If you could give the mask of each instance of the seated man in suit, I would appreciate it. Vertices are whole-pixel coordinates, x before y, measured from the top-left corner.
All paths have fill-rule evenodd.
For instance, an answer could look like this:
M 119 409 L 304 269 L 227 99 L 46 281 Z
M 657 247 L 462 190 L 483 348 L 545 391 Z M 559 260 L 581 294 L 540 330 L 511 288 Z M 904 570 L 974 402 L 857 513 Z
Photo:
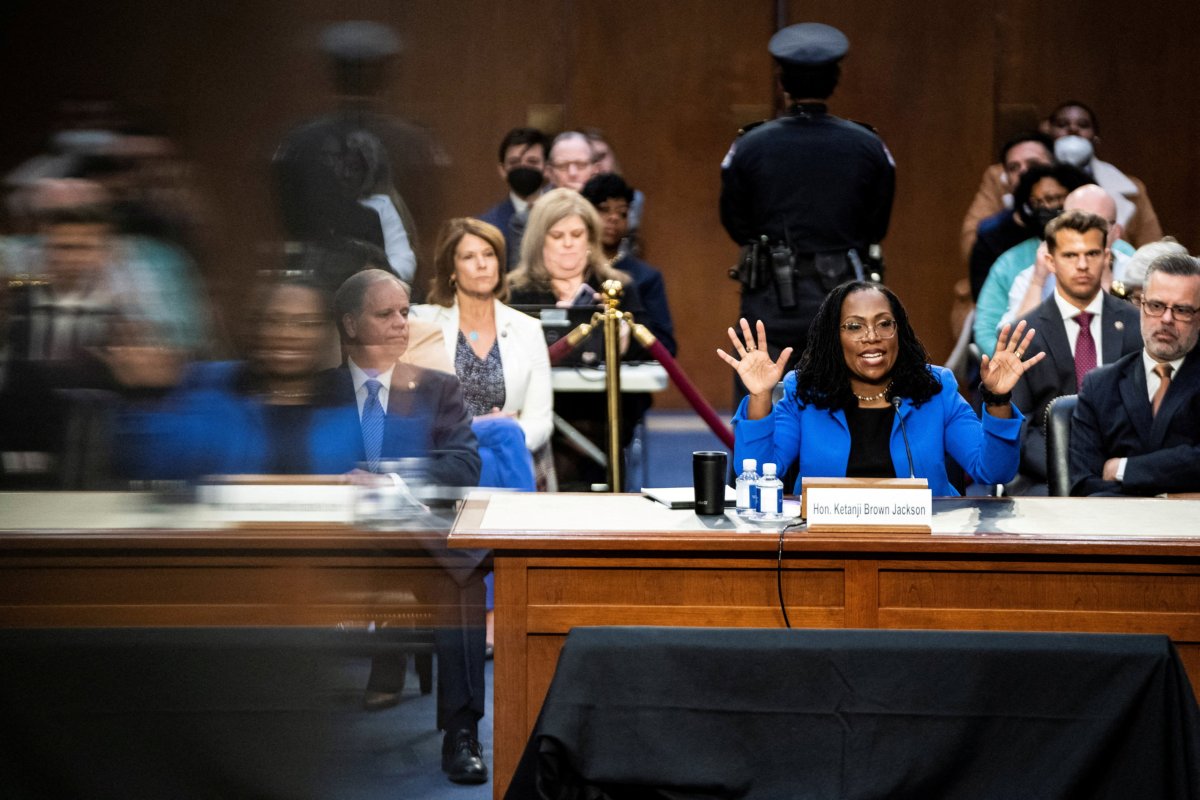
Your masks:
M 1019 478 L 1009 492 L 1046 495 L 1046 448 L 1044 422 L 1047 406 L 1058 396 L 1077 393 L 1084 376 L 1098 365 L 1112 363 L 1124 355 L 1141 349 L 1137 311 L 1132 305 L 1101 291 L 1101 281 L 1110 253 L 1107 240 L 1108 224 L 1103 217 L 1084 211 L 1067 211 L 1046 225 L 1046 242 L 1055 278 L 1055 291 L 1023 320 L 1036 333 L 1026 354 L 1045 352 L 1048 356 L 1014 388 L 1013 401 L 1027 418 L 1023 432 Z
M 357 404 L 367 465 L 374 471 L 389 459 L 416 457 L 424 459 L 424 478 L 439 485 L 472 486 L 478 482 L 481 464 L 471 423 L 456 376 L 398 362 L 408 347 L 409 296 L 404 284 L 391 273 L 372 268 L 349 277 L 334 297 L 334 309 L 347 358 L 334 381 L 340 400 Z M 484 594 L 481 571 L 477 571 L 460 588 L 463 627 L 439 627 L 435 634 L 438 659 L 438 728 L 445 731 L 442 768 L 455 783 L 484 783 L 489 778 L 478 739 L 478 722 L 484 712 Z M 375 662 L 368 693 L 390 694 L 402 685 L 403 663 L 382 657 Z
M 1085 377 L 1072 423 L 1070 447 L 1071 494 L 1076 495 L 1152 495 L 1167 492 L 1200 491 L 1200 357 L 1194 353 L 1200 331 L 1200 260 L 1188 255 L 1168 255 L 1157 258 L 1148 268 L 1141 302 L 1140 326 L 1144 347 Z

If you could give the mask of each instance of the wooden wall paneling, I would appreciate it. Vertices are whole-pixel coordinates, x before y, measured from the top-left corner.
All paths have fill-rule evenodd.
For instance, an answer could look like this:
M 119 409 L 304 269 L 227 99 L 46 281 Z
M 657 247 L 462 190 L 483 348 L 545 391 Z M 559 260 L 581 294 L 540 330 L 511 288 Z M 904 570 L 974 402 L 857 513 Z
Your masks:
M 451 160 L 444 194 L 446 216 L 478 215 L 504 198 L 508 189 L 496 173 L 496 151 L 502 137 L 510 129 L 528 124 L 531 107 L 562 104 L 571 57 L 564 38 L 563 2 L 559 0 L 452 1 L 391 4 L 388 19 L 406 38 L 407 48 L 397 76 L 395 99 L 397 111 L 429 125 Z
M 627 180 L 648 196 L 643 234 L 646 259 L 663 271 L 680 347 L 679 362 L 711 404 L 722 410 L 731 407 L 732 372 L 716 358 L 715 348 L 727 342 L 724 329 L 736 321 L 739 286 L 726 276 L 737 250 L 718 221 L 719 165 L 747 111 L 769 104 L 770 59 L 764 48 L 772 30 L 772 4 L 766 0 L 732 3 L 715 0 L 695 0 L 685 3 L 614 0 L 605 3 L 569 2 L 572 58 L 566 117 L 567 126 L 599 126 L 610 136 Z M 674 389 L 655 398 L 656 406 L 688 407 Z
M 444 193 L 446 214 L 478 213 L 504 196 L 494 170 L 496 143 L 504 131 L 542 110 L 562 109 L 564 124 L 602 126 L 613 139 L 627 176 L 650 198 L 644 232 L 648 259 L 664 271 L 676 318 L 684 367 L 715 406 L 727 407 L 731 377 L 712 355 L 737 311 L 737 286 L 724 276 L 737 251 L 717 222 L 718 164 L 740 124 L 771 107 L 773 63 L 764 49 L 775 25 L 775 2 L 516 0 L 448 0 L 263 3 L 158 4 L 126 0 L 92 6 L 49 0 L 6 4 L 0 15 L 0 80 L 10 124 L 0 130 L 0 169 L 7 170 L 43 147 L 62 98 L 106 97 L 153 112 L 194 163 L 212 223 L 200 265 L 227 317 L 236 318 L 248 274 L 272 263 L 270 245 L 279 231 L 266 168 L 271 152 L 289 125 L 332 107 L 333 97 L 314 43 L 321 24 L 335 19 L 368 18 L 391 22 L 407 42 L 386 107 L 431 129 L 452 160 Z M 966 271 L 956 255 L 957 225 L 997 144 L 1009 127 L 1071 94 L 1095 105 L 1104 130 L 1099 154 L 1146 181 L 1165 228 L 1193 248 L 1200 246 L 1200 223 L 1189 194 L 1200 178 L 1194 132 L 1200 122 L 1199 86 L 1188 79 L 1192 41 L 1200 27 L 1200 5 L 1178 0 L 1130 8 L 1108 0 L 1081 9 L 1017 0 L 958 5 L 947 0 L 848 4 L 825 0 L 794 0 L 786 5 L 788 21 L 821 20 L 843 27 L 852 42 L 834 112 L 875 124 L 898 159 L 899 189 L 891 233 L 885 243 L 891 282 L 901 293 L 936 361 L 948 354 L 950 284 Z M 657 399 L 660 406 L 683 404 L 673 391 Z
M 1003 13 L 997 15 L 997 102 L 1035 105 L 1043 117 L 1060 102 L 1070 99 L 1084 101 L 1096 111 L 1102 129 L 1097 155 L 1144 181 L 1166 234 L 1173 235 L 1192 250 L 1200 245 L 1200 219 L 1195 212 L 1194 189 L 1200 182 L 1200 164 L 1195 132 L 1200 123 L 1200 88 L 1192 78 L 1194 41 L 1200 29 L 1200 5 L 1179 0 L 1142 5 L 1133 11 L 1126 5 L 1111 0 L 1090 4 L 1086 10 L 1022 0 L 998 0 Z

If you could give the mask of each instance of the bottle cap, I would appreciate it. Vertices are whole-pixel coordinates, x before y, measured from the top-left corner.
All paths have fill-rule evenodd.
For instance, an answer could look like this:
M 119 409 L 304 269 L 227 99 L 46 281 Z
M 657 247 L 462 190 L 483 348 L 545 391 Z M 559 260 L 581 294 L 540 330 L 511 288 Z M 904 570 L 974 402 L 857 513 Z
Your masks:
M 744 459 L 742 463 L 742 468 L 744 472 L 749 471 L 753 471 L 756 469 L 757 463 L 755 459 Z
M 767 462 L 769 463 L 764 463 L 763 468 L 765 475 L 775 475 L 777 467 L 776 464 Z

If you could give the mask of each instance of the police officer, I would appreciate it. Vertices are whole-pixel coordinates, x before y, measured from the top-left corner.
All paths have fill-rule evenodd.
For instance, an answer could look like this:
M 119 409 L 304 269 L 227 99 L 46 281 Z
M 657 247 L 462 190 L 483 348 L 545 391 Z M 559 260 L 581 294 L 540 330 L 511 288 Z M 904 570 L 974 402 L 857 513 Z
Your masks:
M 721 221 L 729 234 L 742 247 L 742 258 L 731 274 L 742 283 L 741 315 L 751 322 L 763 320 L 774 357 L 785 347 L 794 346 L 793 365 L 803 351 L 810 323 L 826 293 L 845 279 L 873 277 L 882 267 L 870 258 L 888 229 L 895 183 L 894 163 L 882 140 L 867 126 L 829 115 L 825 101 L 833 92 L 840 75 L 839 63 L 849 48 L 844 33 L 823 23 L 803 23 L 783 28 L 770 39 L 769 50 L 781 67 L 780 79 L 788 105 L 787 114 L 742 130 L 722 163 Z

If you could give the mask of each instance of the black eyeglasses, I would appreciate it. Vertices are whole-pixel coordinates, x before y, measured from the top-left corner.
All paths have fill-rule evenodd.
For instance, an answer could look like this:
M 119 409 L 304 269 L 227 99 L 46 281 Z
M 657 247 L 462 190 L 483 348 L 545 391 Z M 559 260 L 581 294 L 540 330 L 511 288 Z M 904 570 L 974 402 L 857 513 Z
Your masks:
M 1168 305 L 1156 300 L 1147 300 L 1143 298 L 1134 302 L 1150 317 L 1162 317 L 1167 310 L 1171 311 L 1174 318 L 1183 323 L 1191 322 L 1199 309 L 1190 306 Z
M 854 320 L 843 323 L 839 326 L 842 331 L 846 333 L 854 340 L 860 341 L 870 339 L 872 334 L 881 341 L 895 337 L 898 328 L 898 324 L 895 319 L 883 319 L 872 325 L 859 321 Z

